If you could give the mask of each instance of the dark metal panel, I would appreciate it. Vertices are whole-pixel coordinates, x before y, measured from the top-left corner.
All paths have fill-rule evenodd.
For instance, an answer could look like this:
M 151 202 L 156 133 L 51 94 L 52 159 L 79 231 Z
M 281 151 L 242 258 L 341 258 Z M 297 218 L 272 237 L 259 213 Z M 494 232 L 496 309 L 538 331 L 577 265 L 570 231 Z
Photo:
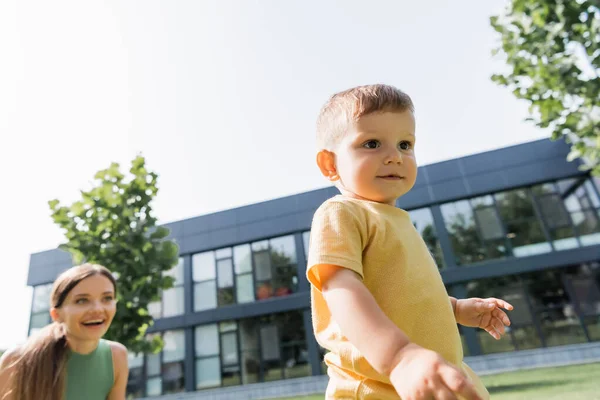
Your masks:
M 257 302 L 243 304 L 217 308 L 210 310 L 167 318 L 157 320 L 153 326 L 149 328 L 148 333 L 177 329 L 210 323 L 232 320 L 237 320 L 261 315 L 278 313 L 310 307 L 310 292 L 300 292 L 284 297 L 274 298 Z
M 443 280 L 447 284 L 452 284 L 486 278 L 530 272 L 551 268 L 567 266 L 596 261 L 600 261 L 600 245 L 596 245 L 580 248 L 567 250 L 520 258 L 513 257 L 470 266 L 463 266 L 453 269 L 445 270 L 441 272 Z

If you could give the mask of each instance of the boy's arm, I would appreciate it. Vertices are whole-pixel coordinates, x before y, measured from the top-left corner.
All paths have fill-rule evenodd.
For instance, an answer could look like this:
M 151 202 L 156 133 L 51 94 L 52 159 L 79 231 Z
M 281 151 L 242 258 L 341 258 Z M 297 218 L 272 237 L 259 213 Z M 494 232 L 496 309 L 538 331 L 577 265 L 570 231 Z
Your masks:
M 370 364 L 379 372 L 388 376 L 398 361 L 397 356 L 401 349 L 409 343 L 409 339 L 382 311 L 371 294 L 361 281 L 359 276 L 351 270 L 332 265 L 319 265 L 318 269 L 322 285 L 322 293 L 335 320 L 339 325 L 341 330 L 354 346 L 360 350 Z
M 443 399 L 454 399 L 454 393 L 462 395 L 467 400 L 480 400 L 473 385 L 461 371 L 447 363 L 436 353 L 411 343 L 409 339 L 383 312 L 372 295 L 355 272 L 338 266 L 322 264 L 312 268 L 317 269 L 322 286 L 321 290 L 334 319 L 338 324 L 342 332 L 376 370 L 389 377 L 395 389 L 402 398 L 420 399 L 433 397 Z

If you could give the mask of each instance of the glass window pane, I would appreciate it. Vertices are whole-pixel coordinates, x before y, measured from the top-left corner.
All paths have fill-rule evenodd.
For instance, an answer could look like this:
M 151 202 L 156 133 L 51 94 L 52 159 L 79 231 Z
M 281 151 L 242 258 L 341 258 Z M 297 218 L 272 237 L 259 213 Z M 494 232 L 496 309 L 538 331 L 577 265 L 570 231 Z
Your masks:
M 271 267 L 270 253 L 265 251 L 261 251 L 253 255 L 254 260 L 256 280 L 259 281 L 270 280 L 272 276 Z
M 473 214 L 468 201 L 460 201 L 441 205 L 441 209 L 446 227 L 448 231 L 453 249 L 457 259 L 456 262 L 460 265 L 468 264 L 484 260 L 487 257 L 476 229 Z
M 535 213 L 532 201 L 530 197 L 526 191 L 522 189 L 498 193 L 495 196 L 502 220 L 506 222 L 516 220 L 535 217 Z
M 217 307 L 217 303 L 216 282 L 213 280 L 194 284 L 194 311 L 200 311 L 204 310 L 213 309 Z
M 559 189 L 559 193 L 562 195 L 569 191 L 574 187 L 576 183 L 576 179 L 570 178 L 572 179 L 566 179 L 558 181 L 557 184 Z
M 303 242 L 305 258 L 307 261 L 308 257 L 309 248 L 310 240 L 310 231 L 305 231 L 307 232 L 303 232 L 302 236 L 303 238 Z
M 132 369 L 140 367 L 143 367 L 143 363 L 144 359 L 142 352 L 137 355 L 133 354 L 135 353 L 128 352 L 128 366 L 131 370 Z
M 163 381 L 163 387 L 164 389 L 163 394 L 177 393 L 185 391 L 184 376 L 184 369 L 183 362 L 176 362 L 163 365 L 163 373 L 162 377 Z
M 297 260 L 296 256 L 295 239 L 293 235 L 276 238 L 270 240 L 271 258 L 274 265 L 279 266 L 284 266 L 292 264 L 296 264 Z
M 219 332 L 222 333 L 237 331 L 237 322 L 235 321 L 225 321 L 219 323 Z
M 492 206 L 493 204 L 493 198 L 490 194 L 485 196 L 477 197 L 471 199 L 471 204 L 473 208 L 477 208 L 477 207 L 481 208 L 487 206 Z
M 233 287 L 233 278 L 232 261 L 229 257 L 228 259 L 219 260 L 217 263 L 218 275 L 218 288 Z
M 554 249 L 558 251 L 579 247 L 579 243 L 575 237 L 575 233 L 571 227 L 566 227 L 562 228 L 558 228 L 550 232 L 553 240 Z
M 176 361 L 180 361 L 184 359 L 185 355 L 185 336 L 184 331 L 180 330 L 175 331 L 166 331 L 163 336 L 164 346 L 162 351 L 163 353 L 163 362 L 166 363 Z
M 242 351 L 247 351 L 254 350 L 258 349 L 258 321 L 255 319 L 245 319 L 240 321 L 239 325 L 240 327 L 240 343 Z
M 495 208 L 487 206 L 486 207 L 480 206 L 476 206 L 474 210 L 476 216 L 480 227 L 482 236 L 484 240 L 490 240 L 495 239 L 504 238 L 504 234 L 502 225 L 498 216 L 496 212 Z
M 266 361 L 276 360 L 280 360 L 280 347 L 277 326 L 273 325 L 265 326 L 260 328 L 261 336 L 261 345 L 262 359 Z
M 234 247 L 233 251 L 234 253 L 235 273 L 240 274 L 247 273 L 252 271 L 251 254 L 250 244 L 245 244 L 238 246 Z
M 598 233 L 600 232 L 600 224 L 596 212 L 591 210 L 586 211 L 576 212 L 571 214 L 576 230 L 580 237 L 583 245 L 590 245 L 600 242 Z
M 219 307 L 228 305 L 235 304 L 234 292 L 234 288 L 233 287 L 229 287 L 227 288 L 219 288 L 217 293 L 218 299 L 218 305 Z
M 555 195 L 548 195 L 539 198 L 539 202 L 541 210 L 545 220 L 549 227 L 553 228 L 558 227 L 570 226 L 569 216 L 565 209 L 559 196 Z
M 195 328 L 195 353 L 197 357 L 202 357 L 215 355 L 219 355 L 219 336 L 218 329 L 216 324 L 212 324 L 206 325 L 199 326 Z
M 433 217 L 430 208 L 420 208 L 422 209 L 412 210 L 409 212 L 411 220 L 416 229 L 422 237 L 428 248 L 428 249 L 434 258 L 439 268 L 443 268 L 444 265 L 441 248 L 437 236 L 434 225 Z
M 185 310 L 184 309 L 184 289 L 181 285 L 180 286 L 165 290 L 163 293 L 163 317 L 169 317 L 183 314 Z
M 249 350 L 241 353 L 241 366 L 242 380 L 243 384 L 255 383 L 259 381 L 259 376 L 260 362 L 258 350 Z
M 295 265 L 290 265 L 292 266 L 275 267 L 275 271 L 273 279 L 273 283 L 275 291 L 274 296 L 285 296 L 293 293 L 297 291 L 297 270 Z
M 240 368 L 238 364 L 230 366 L 224 366 L 222 369 L 222 386 L 232 386 L 241 384 Z
M 148 305 L 148 311 L 151 316 L 155 319 L 161 318 L 162 312 L 162 302 L 160 301 L 153 301 L 155 302 L 150 302 Z
M 156 353 L 158 354 L 151 354 L 147 355 L 147 375 L 150 376 L 160 375 L 161 371 L 160 357 L 160 353 Z
M 488 354 L 495 353 L 512 351 L 516 350 L 510 338 L 511 337 L 505 337 L 500 340 L 497 340 L 491 336 L 488 332 L 479 329 L 476 331 L 480 343 L 481 349 L 483 354 Z
M 184 282 L 184 261 L 182 257 L 178 258 L 178 262 L 174 267 L 169 270 L 164 272 L 164 275 L 173 277 L 175 281 L 174 285 L 182 285 Z
M 162 394 L 162 380 L 159 376 L 155 378 L 151 378 L 147 380 L 146 387 L 147 396 L 158 396 Z
M 590 180 L 586 180 L 585 185 L 588 195 L 592 203 L 593 207 L 598 208 L 600 207 L 600 200 L 598 197 L 598 195 L 595 190 L 593 185 Z
M 232 251 L 231 247 L 229 247 L 225 248 L 219 249 L 215 251 L 215 255 L 216 259 L 231 258 L 232 256 Z
M 42 328 L 51 323 L 51 318 L 49 314 L 49 311 L 45 311 L 37 314 L 32 314 L 31 316 L 30 327 L 31 329 Z
M 43 285 L 35 286 L 33 292 L 32 313 L 49 310 L 50 308 L 50 295 L 52 287 L 52 284 Z
M 198 359 L 196 361 L 196 388 L 200 389 L 219 386 L 221 385 L 221 369 L 219 357 L 212 357 L 214 358 Z
M 254 302 L 254 289 L 252 277 L 252 274 L 248 273 L 249 274 L 240 275 L 236 276 L 236 286 L 237 302 L 238 304 L 250 302 Z
M 581 210 L 581 206 L 579 201 L 575 195 L 576 194 L 572 194 L 564 199 L 564 202 L 565 206 L 569 212 L 572 212 Z
M 269 242 L 268 240 L 265 240 L 261 241 L 252 243 L 252 251 L 256 251 L 267 250 L 269 249 Z
M 126 394 L 135 398 L 139 398 L 143 397 L 144 382 L 143 377 L 143 368 L 141 367 L 129 368 L 129 373 L 128 380 L 126 388 Z
M 507 223 L 508 235 L 511 241 L 514 256 L 518 257 L 522 257 L 550 252 L 552 249 L 549 243 L 546 241 L 545 236 L 538 221 L 536 220 L 526 220 L 524 221 L 515 221 Z
M 563 308 L 557 308 L 547 309 L 539 313 L 538 315 L 545 340 L 547 346 L 557 346 L 571 344 L 582 343 L 587 341 L 582 328 L 573 308 L 569 305 L 565 305 Z
M 311 369 L 308 360 L 308 351 L 305 341 L 284 346 L 282 350 L 284 366 L 284 379 L 290 379 L 307 376 L 311 376 Z
M 600 315 L 598 316 L 591 317 L 585 319 L 586 328 L 588 332 L 591 341 L 600 341 Z
M 546 194 L 555 193 L 557 192 L 556 187 L 553 183 L 543 183 L 545 184 L 538 185 L 533 187 L 532 190 L 533 191 L 535 195 L 539 195 L 540 196 Z
M 518 350 L 522 350 L 531 349 L 542 347 L 542 344 L 539 336 L 534 326 L 530 325 L 530 326 L 519 327 L 515 328 L 511 328 L 514 339 L 516 345 Z M 511 320 L 512 318 L 512 312 L 511 314 Z
M 211 251 L 192 255 L 193 277 L 193 281 L 202 281 L 206 280 L 215 279 L 215 265 L 214 252 Z
M 570 281 L 574 297 L 573 301 L 576 302 L 579 312 L 585 316 L 594 316 L 600 314 L 600 287 L 591 275 L 587 277 L 582 277 L 572 278 Z
M 221 359 L 223 365 L 229 365 L 238 364 L 238 356 L 237 333 L 235 332 L 230 332 L 221 334 Z

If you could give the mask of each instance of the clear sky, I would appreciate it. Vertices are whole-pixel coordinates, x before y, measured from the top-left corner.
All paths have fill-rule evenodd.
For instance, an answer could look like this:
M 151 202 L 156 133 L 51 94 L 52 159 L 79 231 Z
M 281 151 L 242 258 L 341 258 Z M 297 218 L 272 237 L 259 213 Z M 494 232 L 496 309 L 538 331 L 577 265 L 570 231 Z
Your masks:
M 416 105 L 418 143 L 416 148 L 419 164 L 426 164 L 549 136 L 525 121 L 527 105 L 514 99 L 509 91 L 490 82 L 490 75 L 504 68 L 502 61 L 490 55 L 498 39 L 489 25 L 489 17 L 503 8 L 506 2 L 498 0 L 433 1 L 361 0 L 294 0 L 60 1 L 3 0 L 0 4 L 0 311 L 0 350 L 22 342 L 26 337 L 31 296 L 26 280 L 30 253 L 57 247 L 64 237 L 51 220 L 47 201 L 56 198 L 67 203 L 77 199 L 79 189 L 89 189 L 94 173 L 115 161 L 126 167 L 138 152 L 146 157 L 149 168 L 158 173 L 160 190 L 154 210 L 163 223 L 327 186 L 314 163 L 314 125 L 317 112 L 330 94 L 355 85 L 380 82 L 393 84 L 410 93 Z

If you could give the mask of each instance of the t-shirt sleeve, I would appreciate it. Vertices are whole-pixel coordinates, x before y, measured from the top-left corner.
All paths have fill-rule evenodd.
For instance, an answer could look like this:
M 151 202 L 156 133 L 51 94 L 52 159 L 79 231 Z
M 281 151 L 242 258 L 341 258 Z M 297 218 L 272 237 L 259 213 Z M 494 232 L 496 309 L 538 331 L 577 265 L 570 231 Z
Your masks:
M 334 265 L 352 270 L 363 278 L 362 254 L 364 247 L 365 239 L 363 234 L 366 230 L 362 219 L 358 210 L 346 203 L 338 202 L 325 202 L 314 214 L 310 235 L 310 241 L 307 268 L 307 278 L 312 285 L 320 291 L 322 283 L 319 277 L 318 266 L 324 264 Z

